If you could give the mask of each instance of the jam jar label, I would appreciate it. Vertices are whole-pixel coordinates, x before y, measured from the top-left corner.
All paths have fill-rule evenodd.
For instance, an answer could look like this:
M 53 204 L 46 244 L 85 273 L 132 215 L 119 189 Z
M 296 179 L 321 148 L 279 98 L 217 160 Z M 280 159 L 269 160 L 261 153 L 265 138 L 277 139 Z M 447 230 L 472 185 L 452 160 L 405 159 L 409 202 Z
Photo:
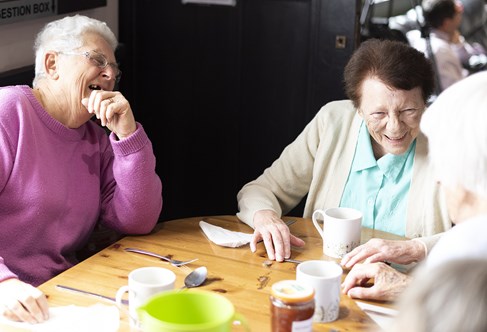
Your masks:
M 311 318 L 306 320 L 300 321 L 296 321 L 292 322 L 292 332 L 308 332 L 312 331 L 312 327 L 313 319 Z

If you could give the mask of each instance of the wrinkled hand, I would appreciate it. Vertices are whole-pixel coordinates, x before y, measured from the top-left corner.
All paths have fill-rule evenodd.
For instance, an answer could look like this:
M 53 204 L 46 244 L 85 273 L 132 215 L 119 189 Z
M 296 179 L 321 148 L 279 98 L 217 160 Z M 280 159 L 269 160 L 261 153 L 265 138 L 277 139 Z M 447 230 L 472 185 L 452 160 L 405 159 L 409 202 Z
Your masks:
M 301 239 L 291 234 L 288 227 L 279 217 L 274 211 L 268 210 L 262 210 L 255 213 L 254 218 L 254 233 L 250 245 L 251 252 L 256 252 L 256 244 L 261 240 L 263 240 L 267 253 L 269 259 L 272 260 L 282 261 L 291 256 L 291 245 L 298 246 L 304 246 L 305 242 Z
M 91 93 L 89 98 L 83 98 L 81 102 L 85 106 L 89 113 L 94 114 L 100 121 L 102 126 L 106 126 L 111 131 L 120 139 L 130 136 L 136 129 L 136 122 L 131 108 L 129 103 L 121 93 L 117 91 L 93 90 Z
M 342 292 L 353 298 L 372 300 L 391 301 L 396 300 L 409 284 L 410 282 L 410 277 L 399 272 L 385 263 L 379 262 L 381 263 L 360 264 L 356 264 L 348 274 L 342 284 Z M 372 287 L 364 287 L 373 277 L 374 283 Z
M 342 258 L 341 265 L 345 268 L 351 268 L 356 264 L 362 261 L 366 263 L 380 262 L 385 261 L 398 264 L 408 264 L 422 260 L 426 254 L 424 245 L 421 242 L 413 240 L 388 240 L 373 238 L 366 243 L 356 248 Z
M 48 307 L 48 303 L 44 294 L 38 289 L 13 277 L 12 279 L 8 279 L 0 283 L 0 311 L 4 317 L 14 321 L 24 321 L 33 324 L 43 322 L 49 318 Z

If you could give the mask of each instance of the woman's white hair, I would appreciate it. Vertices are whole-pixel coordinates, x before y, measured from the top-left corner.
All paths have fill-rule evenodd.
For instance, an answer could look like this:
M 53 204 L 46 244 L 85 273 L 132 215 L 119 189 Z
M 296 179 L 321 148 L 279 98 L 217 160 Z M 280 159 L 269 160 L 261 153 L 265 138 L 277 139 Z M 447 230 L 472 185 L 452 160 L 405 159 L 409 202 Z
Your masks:
M 386 331 L 391 332 L 447 332 L 470 331 L 486 331 L 487 325 L 487 317 L 486 313 L 487 307 L 487 259 L 458 259 L 443 263 L 432 269 L 421 269 L 415 270 L 414 281 L 401 296 L 398 302 L 398 314 Z
M 43 60 L 44 56 L 47 51 L 54 51 L 61 52 L 72 51 L 83 46 L 83 37 L 85 33 L 90 32 L 96 33 L 106 40 L 114 52 L 118 44 L 116 37 L 106 23 L 92 18 L 77 14 L 78 15 L 64 17 L 64 18 L 47 23 L 38 34 L 34 43 L 35 59 L 35 77 L 32 86 L 36 86 L 37 81 L 45 76 Z
M 435 101 L 425 112 L 421 121 L 421 129 L 428 138 L 429 142 L 430 157 L 439 181 L 448 186 L 453 188 L 458 185 L 478 195 L 487 197 L 487 72 L 481 72 L 472 75 L 454 84 L 442 92 Z

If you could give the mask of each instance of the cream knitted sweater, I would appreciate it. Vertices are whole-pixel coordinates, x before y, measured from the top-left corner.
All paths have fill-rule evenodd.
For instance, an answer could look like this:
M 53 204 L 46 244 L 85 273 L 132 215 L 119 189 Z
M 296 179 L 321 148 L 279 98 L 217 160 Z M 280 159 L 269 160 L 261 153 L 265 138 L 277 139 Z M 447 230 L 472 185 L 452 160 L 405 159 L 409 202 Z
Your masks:
M 280 157 L 255 180 L 248 183 L 240 191 L 237 196 L 239 208 L 238 218 L 253 228 L 254 212 L 265 209 L 273 210 L 279 215 L 284 215 L 294 208 L 307 195 L 303 218 L 310 218 L 313 210 L 339 206 L 354 156 L 359 130 L 362 120 L 349 100 L 331 102 L 324 106 L 296 139 L 284 149 Z M 451 228 L 452 223 L 447 213 L 445 201 L 433 176 L 431 167 L 427 159 L 427 139 L 421 132 L 417 139 L 412 180 L 408 197 L 406 234 L 407 238 L 419 238 L 430 249 L 437 241 L 441 233 Z

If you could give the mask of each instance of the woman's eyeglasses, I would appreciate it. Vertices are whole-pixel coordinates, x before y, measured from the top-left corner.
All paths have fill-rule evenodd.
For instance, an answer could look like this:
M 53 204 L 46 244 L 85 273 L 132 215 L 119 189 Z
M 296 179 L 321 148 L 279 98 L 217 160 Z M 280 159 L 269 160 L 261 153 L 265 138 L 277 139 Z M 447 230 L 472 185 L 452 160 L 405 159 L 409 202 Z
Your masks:
M 85 56 L 91 63 L 99 68 L 103 69 L 110 65 L 115 72 L 115 81 L 117 84 L 120 80 L 122 73 L 117 64 L 108 62 L 107 58 L 102 54 L 95 51 L 88 51 L 79 53 L 73 52 L 58 52 L 59 54 L 70 55 L 78 55 Z

